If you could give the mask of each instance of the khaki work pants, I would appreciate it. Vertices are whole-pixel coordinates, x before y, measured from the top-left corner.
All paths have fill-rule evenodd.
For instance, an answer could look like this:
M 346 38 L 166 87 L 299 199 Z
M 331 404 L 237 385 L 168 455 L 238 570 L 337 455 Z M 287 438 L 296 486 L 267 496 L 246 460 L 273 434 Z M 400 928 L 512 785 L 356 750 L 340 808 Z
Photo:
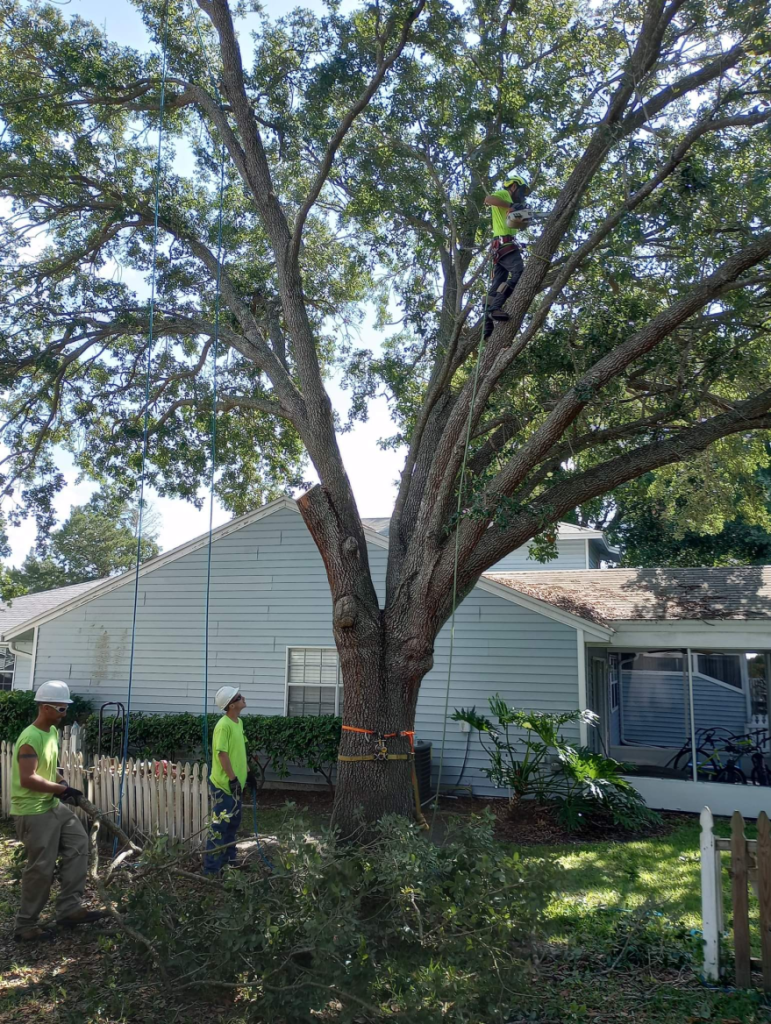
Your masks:
M 84 891 L 88 861 L 88 840 L 86 832 L 80 821 L 70 809 L 61 803 L 46 813 L 15 816 L 16 835 L 26 849 L 27 864 L 22 877 L 21 902 L 16 921 L 16 929 L 21 930 L 33 927 L 48 899 L 55 872 L 57 858 L 61 857 L 60 874 L 60 889 L 56 906 L 56 918 L 62 919 L 80 908 Z

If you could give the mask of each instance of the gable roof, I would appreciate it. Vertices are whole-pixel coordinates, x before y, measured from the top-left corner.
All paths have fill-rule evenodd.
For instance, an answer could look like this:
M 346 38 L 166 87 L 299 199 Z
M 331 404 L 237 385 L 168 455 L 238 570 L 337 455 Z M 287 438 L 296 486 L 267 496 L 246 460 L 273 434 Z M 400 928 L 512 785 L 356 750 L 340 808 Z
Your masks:
M 0 602 L 0 640 L 18 625 L 52 612 L 61 606 L 67 604 L 80 597 L 102 584 L 105 580 L 97 580 L 19 597 L 8 603 Z
M 739 566 L 730 568 L 677 568 L 533 571 L 517 573 L 492 573 L 485 576 L 509 588 L 601 625 L 624 621 L 697 620 L 771 620 L 771 566 Z
M 15 614 L 12 620 L 0 620 L 0 639 L 8 640 L 135 580 L 136 575 L 133 569 L 119 575 L 91 583 L 74 586 L 17 599 L 13 603 Z M 583 618 L 573 610 L 516 589 L 502 586 L 498 575 L 482 577 L 477 583 L 478 587 L 504 600 L 508 600 L 575 628 L 584 628 L 589 620 L 600 638 L 609 638 L 610 632 L 603 622 Z M 282 509 L 287 509 L 299 514 L 296 502 L 292 498 L 281 497 L 254 511 L 236 518 L 212 531 L 212 542 L 216 541 Z M 201 548 L 209 543 L 209 536 L 207 532 L 167 552 L 162 553 L 143 563 L 139 570 L 139 578 L 161 567 Z M 368 541 L 383 548 L 388 548 L 387 530 L 390 519 L 362 519 Z M 47 599 L 35 604 L 20 604 L 34 599 Z

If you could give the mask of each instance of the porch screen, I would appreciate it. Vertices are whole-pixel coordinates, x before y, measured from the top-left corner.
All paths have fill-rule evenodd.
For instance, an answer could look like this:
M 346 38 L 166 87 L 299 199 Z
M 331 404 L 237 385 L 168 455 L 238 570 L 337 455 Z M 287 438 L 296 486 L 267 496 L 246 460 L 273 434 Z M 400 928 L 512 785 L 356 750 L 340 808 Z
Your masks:
M 14 655 L 6 648 L 0 648 L 0 690 L 11 690 L 13 686 L 15 659 Z
M 307 647 L 294 647 L 288 649 L 287 678 L 287 713 L 289 717 L 332 715 L 338 714 L 342 704 L 342 688 L 337 651 L 333 648 Z

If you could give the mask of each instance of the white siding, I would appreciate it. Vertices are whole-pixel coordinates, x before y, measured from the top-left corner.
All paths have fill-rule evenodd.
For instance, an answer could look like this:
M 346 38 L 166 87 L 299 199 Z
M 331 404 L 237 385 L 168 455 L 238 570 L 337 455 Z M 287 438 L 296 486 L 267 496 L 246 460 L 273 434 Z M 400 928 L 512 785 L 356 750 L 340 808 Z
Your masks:
M 213 693 L 225 682 L 239 687 L 247 701 L 247 712 L 284 715 L 287 647 L 334 646 L 331 624 L 331 601 L 323 563 L 298 513 L 281 510 L 217 541 L 213 546 L 210 621 L 209 711 L 213 711 Z M 488 695 L 498 692 L 520 707 L 555 711 L 578 707 L 576 630 L 482 591 L 474 591 L 458 609 L 450 708 L 473 705 L 486 709 Z M 140 579 L 131 709 L 145 712 L 202 711 L 203 702 L 206 548 L 163 566 Z M 128 584 L 40 627 L 35 673 L 37 682 L 53 677 L 65 679 L 73 690 L 99 703 L 126 699 L 134 587 Z M 434 763 L 438 763 L 447 676 L 449 627 L 437 639 L 435 666 L 424 681 L 418 702 L 417 736 L 434 742 Z M 460 770 L 467 738 L 454 723 L 448 723 L 444 780 L 454 783 Z M 484 783 L 478 771 L 487 762 L 473 733 L 465 782 Z M 383 596 L 387 551 L 370 545 L 369 557 L 379 595 Z
M 586 569 L 586 542 L 583 538 L 574 540 L 557 540 L 558 557 L 546 563 L 542 563 L 530 558 L 527 545 L 517 548 L 494 565 L 489 572 L 509 572 L 547 570 L 565 570 Z
M 682 672 L 622 671 L 622 742 L 634 745 L 680 747 L 690 732 L 689 711 L 687 700 L 687 681 L 684 681 Z M 746 697 L 742 690 L 718 683 L 695 672 L 693 676 L 694 698 L 694 714 L 696 730 L 719 726 L 735 733 L 744 733 L 746 726 Z

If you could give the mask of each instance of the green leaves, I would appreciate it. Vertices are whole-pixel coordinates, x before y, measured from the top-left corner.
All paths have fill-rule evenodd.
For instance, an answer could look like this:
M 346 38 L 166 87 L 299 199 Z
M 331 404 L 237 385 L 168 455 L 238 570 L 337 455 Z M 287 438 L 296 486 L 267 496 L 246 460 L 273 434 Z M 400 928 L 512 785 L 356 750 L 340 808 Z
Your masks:
M 415 825 L 391 816 L 374 825 L 367 844 L 339 844 L 333 834 L 310 835 L 306 823 L 288 808 L 270 856 L 278 869 L 268 878 L 250 870 L 227 873 L 222 887 L 197 889 L 195 900 L 180 886 L 164 887 L 159 870 L 145 873 L 126 895 L 127 918 L 138 931 L 153 938 L 172 975 L 191 973 L 225 982 L 238 978 L 253 985 L 249 997 L 260 1020 L 299 1021 L 328 1013 L 331 998 L 335 1000 L 334 1018 L 342 1024 L 395 1017 L 419 1024 L 444 1024 L 449 1008 L 455 1021 L 506 1020 L 516 1009 L 515 981 L 524 979 L 531 948 L 544 929 L 549 893 L 560 883 L 557 866 L 537 858 L 524 860 L 493 839 L 494 818 L 490 813 L 450 827 L 442 846 L 427 841 Z M 494 956 L 497 985 L 490 987 L 490 964 Z M 217 943 L 211 943 L 212 921 L 217 922 Z
M 511 707 L 498 695 L 489 698 L 490 710 L 499 727 L 473 709 L 457 709 L 450 719 L 466 722 L 480 733 L 480 740 L 490 760 L 490 766 L 482 770 L 495 785 L 511 791 L 513 805 L 530 798 L 555 805 L 563 825 L 571 829 L 579 828 L 585 818 L 602 814 L 609 816 L 615 824 L 631 830 L 658 820 L 658 814 L 649 810 L 640 796 L 622 774 L 629 766 L 584 747 L 576 747 L 567 742 L 562 731 L 566 726 L 584 724 L 594 726 L 599 718 L 591 711 L 572 711 L 559 714 L 522 710 Z M 486 744 L 483 735 L 490 739 Z

